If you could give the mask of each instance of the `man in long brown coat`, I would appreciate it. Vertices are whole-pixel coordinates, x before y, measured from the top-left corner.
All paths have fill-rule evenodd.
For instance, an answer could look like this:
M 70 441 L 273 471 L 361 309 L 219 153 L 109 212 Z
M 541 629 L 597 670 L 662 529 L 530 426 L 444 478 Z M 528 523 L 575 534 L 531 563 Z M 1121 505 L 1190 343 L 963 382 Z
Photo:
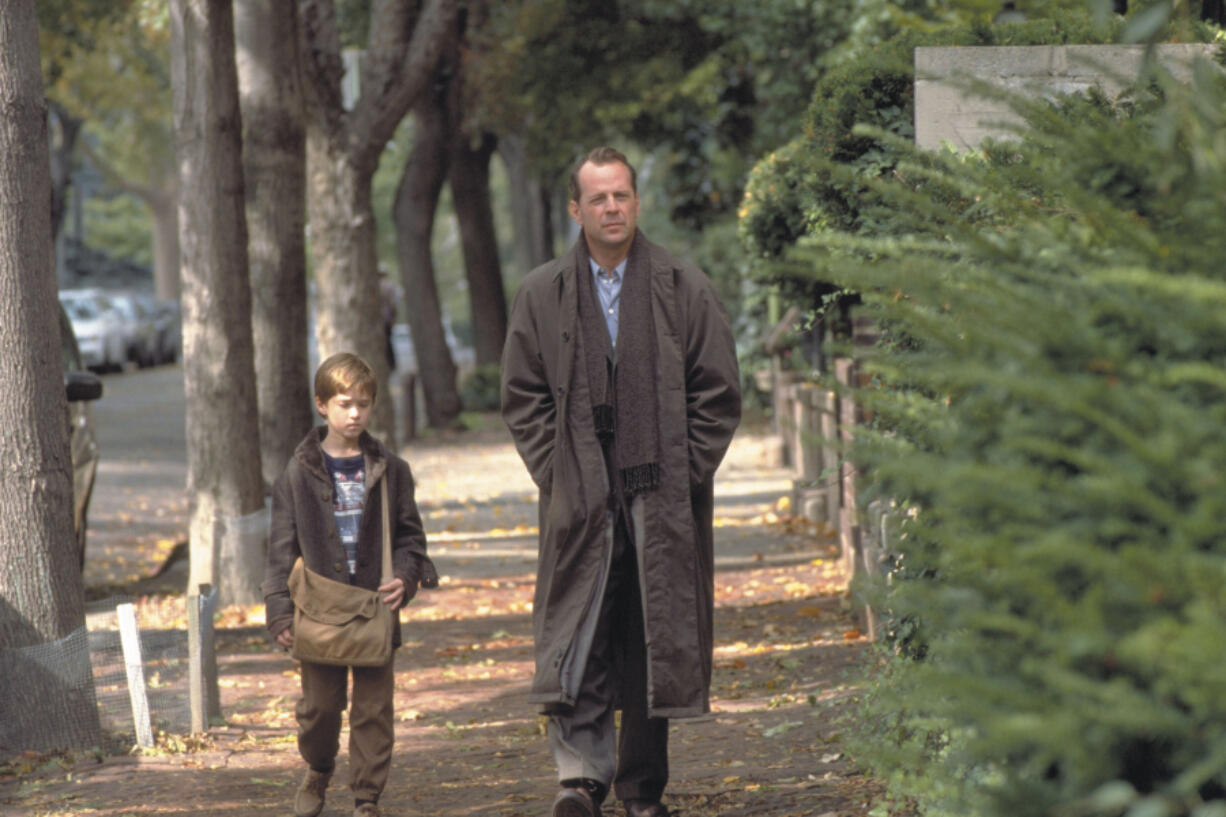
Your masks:
M 571 176 L 570 213 L 582 231 L 569 253 L 529 273 L 516 295 L 502 362 L 502 409 L 518 449 L 540 492 L 540 548 L 534 606 L 535 674 L 531 697 L 549 715 L 548 736 L 561 787 L 553 806 L 553 817 L 595 817 L 611 786 L 631 817 L 667 817 L 661 798 L 668 779 L 668 720 L 708 713 L 713 641 L 713 477 L 740 418 L 740 390 L 735 348 L 727 316 L 707 276 L 646 239 L 636 226 L 640 207 L 634 170 L 619 151 L 599 147 L 579 162 Z M 614 728 L 614 709 L 622 709 L 620 736 Z

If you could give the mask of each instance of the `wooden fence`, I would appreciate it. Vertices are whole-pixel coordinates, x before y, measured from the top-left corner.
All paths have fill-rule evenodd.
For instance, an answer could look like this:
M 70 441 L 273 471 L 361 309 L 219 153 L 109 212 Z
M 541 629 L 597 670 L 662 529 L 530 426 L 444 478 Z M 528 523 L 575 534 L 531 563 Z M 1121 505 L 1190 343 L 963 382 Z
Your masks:
M 782 367 L 781 331 L 775 331 L 767 341 L 767 350 L 772 353 L 771 384 L 776 430 L 780 437 L 782 462 L 793 469 L 792 513 L 816 524 L 820 535 L 828 535 L 838 543 L 843 568 L 851 581 L 854 602 L 866 635 L 873 640 L 879 635 L 879 617 L 865 599 L 862 589 L 867 581 L 881 575 L 889 555 L 892 504 L 878 499 L 864 504 L 858 493 L 862 476 L 847 455 L 859 428 L 866 418 L 855 392 L 864 385 L 860 364 L 851 356 L 835 356 L 823 361 L 824 369 L 803 377 Z M 852 317 L 853 347 L 871 346 L 876 340 L 876 327 L 866 318 Z M 789 313 L 776 329 L 784 329 L 796 316 Z

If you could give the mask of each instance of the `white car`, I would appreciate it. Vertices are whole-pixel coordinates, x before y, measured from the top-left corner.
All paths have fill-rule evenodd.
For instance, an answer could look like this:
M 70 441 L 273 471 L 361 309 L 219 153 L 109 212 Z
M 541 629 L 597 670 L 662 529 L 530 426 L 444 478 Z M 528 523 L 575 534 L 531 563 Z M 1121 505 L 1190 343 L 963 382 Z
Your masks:
M 126 332 L 123 320 L 113 309 L 109 303 L 101 299 L 96 293 L 86 290 L 65 290 L 60 293 L 60 299 L 72 325 L 84 365 L 93 370 L 102 372 L 120 370 L 126 361 Z
M 127 360 L 142 368 L 161 362 L 160 357 L 158 333 L 153 310 L 141 296 L 135 293 L 119 291 L 107 291 L 99 294 L 100 299 L 111 304 L 122 318 L 125 332 L 125 355 Z

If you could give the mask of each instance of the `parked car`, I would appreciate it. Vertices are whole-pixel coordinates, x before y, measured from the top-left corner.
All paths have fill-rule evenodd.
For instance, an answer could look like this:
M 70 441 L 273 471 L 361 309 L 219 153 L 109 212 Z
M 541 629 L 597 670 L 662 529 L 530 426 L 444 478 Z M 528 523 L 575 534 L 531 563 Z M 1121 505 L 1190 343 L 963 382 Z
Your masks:
M 154 365 L 159 362 L 158 333 L 152 309 L 136 293 L 121 291 L 107 291 L 99 295 L 103 300 L 109 302 L 122 318 L 125 329 L 125 351 L 126 359 L 141 368 Z
M 88 510 L 95 479 L 99 455 L 94 420 L 89 402 L 101 397 L 103 389 L 101 380 L 94 373 L 86 371 L 71 321 L 65 307 L 59 309 L 61 347 L 68 412 L 70 453 L 73 472 L 73 517 L 79 564 L 84 567 Z
M 181 350 L 181 321 L 178 301 L 172 300 L 160 300 L 146 294 L 142 296 L 153 318 L 156 329 L 158 363 L 173 363 L 177 360 Z
M 107 301 L 91 290 L 65 290 L 60 293 L 59 299 L 67 316 L 79 347 L 79 355 L 84 366 L 99 373 L 121 369 L 126 359 L 126 345 L 125 330 L 122 319 Z

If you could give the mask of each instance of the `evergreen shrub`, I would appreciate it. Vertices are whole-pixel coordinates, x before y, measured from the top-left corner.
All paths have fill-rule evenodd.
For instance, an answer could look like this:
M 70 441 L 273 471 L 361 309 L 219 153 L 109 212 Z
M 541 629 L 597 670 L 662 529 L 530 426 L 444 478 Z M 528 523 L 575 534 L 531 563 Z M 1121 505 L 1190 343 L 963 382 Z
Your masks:
M 914 50 L 921 46 L 1000 46 L 1094 44 L 1116 42 L 1126 23 L 1117 15 L 1101 25 L 1086 11 L 1062 13 L 1059 17 L 1005 25 L 975 24 L 925 31 L 908 29 L 872 49 L 827 71 L 818 83 L 804 121 L 804 135 L 761 159 L 751 173 L 740 211 L 741 238 L 755 264 L 758 278 L 780 281 L 794 276 L 790 263 L 778 263 L 801 236 L 811 232 L 834 230 L 862 235 L 891 235 L 899 228 L 894 212 L 878 209 L 866 213 L 865 180 L 891 175 L 900 155 L 877 131 L 909 140 L 914 136 Z M 1156 34 L 1159 38 L 1198 42 L 1211 42 L 1216 30 L 1204 24 L 1175 21 Z
M 871 206 L 896 213 L 896 234 L 874 239 L 824 231 L 802 241 L 799 256 L 841 254 L 842 262 L 821 267 L 835 285 L 853 288 L 907 342 L 884 345 L 865 360 L 879 385 L 861 396 L 876 418 L 854 451 L 873 493 L 897 500 L 905 511 L 898 535 L 899 571 L 877 597 L 893 628 L 856 727 L 859 760 L 922 814 L 967 817 L 1226 816 L 1226 79 L 1207 65 L 1189 90 L 1159 77 L 1124 100 L 1013 101 L 1030 128 L 971 155 L 921 154 L 881 130 L 859 130 L 899 155 L 892 178 L 871 181 Z

